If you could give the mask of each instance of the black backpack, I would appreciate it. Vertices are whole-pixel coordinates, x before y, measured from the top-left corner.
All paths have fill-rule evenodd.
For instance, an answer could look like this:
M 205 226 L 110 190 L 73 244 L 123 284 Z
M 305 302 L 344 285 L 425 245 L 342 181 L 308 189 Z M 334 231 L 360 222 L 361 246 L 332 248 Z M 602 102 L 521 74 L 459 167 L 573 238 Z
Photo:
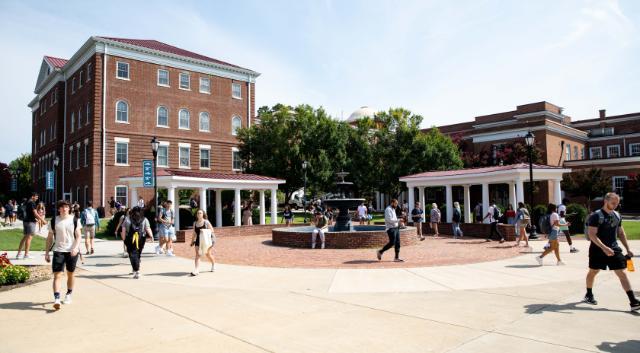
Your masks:
M 495 222 L 499 220 L 500 216 L 500 211 L 498 207 L 496 206 L 494 206 L 493 215 L 493 221 Z
M 460 222 L 461 216 L 460 211 L 457 210 L 459 209 L 454 208 L 453 212 L 452 221 L 456 223 Z

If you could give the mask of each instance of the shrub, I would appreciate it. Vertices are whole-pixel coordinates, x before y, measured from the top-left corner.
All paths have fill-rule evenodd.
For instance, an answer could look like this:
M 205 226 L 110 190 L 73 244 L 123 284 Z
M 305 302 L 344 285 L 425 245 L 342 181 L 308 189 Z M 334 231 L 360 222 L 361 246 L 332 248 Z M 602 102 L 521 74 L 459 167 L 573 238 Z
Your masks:
M 6 283 L 6 277 L 3 270 L 0 270 L 0 286 L 5 285 Z
M 533 209 L 531 215 L 533 223 L 537 226 L 537 231 L 546 234 L 548 231 L 548 222 L 544 221 L 547 219 L 547 205 L 536 205 Z
M 4 278 L 3 280 L 5 285 L 11 285 L 19 283 L 23 283 L 30 277 L 30 273 L 26 267 L 22 266 L 15 266 L 13 265 L 5 267 L 1 270 Z
M 6 252 L 0 255 L 0 268 L 3 268 L 7 266 L 11 266 L 12 265 L 10 261 Z
M 569 229 L 572 234 L 584 233 L 585 229 L 585 224 L 588 214 L 588 210 L 584 206 L 579 204 L 574 203 L 567 205 L 567 214 L 570 215 L 575 214 L 572 216 L 567 217 L 567 219 L 571 224 Z

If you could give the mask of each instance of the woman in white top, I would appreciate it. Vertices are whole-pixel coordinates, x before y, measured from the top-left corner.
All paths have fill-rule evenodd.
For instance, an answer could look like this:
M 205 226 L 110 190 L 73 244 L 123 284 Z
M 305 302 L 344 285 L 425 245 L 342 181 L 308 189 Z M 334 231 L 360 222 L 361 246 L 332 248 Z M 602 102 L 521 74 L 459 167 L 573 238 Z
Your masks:
M 215 272 L 215 264 L 213 250 L 216 240 L 213 228 L 210 222 L 208 221 L 207 216 L 203 209 L 198 209 L 196 212 L 196 219 L 193 225 L 194 230 L 192 235 L 191 246 L 195 246 L 195 270 L 189 274 L 196 277 L 199 273 L 199 269 L 201 241 L 200 239 L 204 229 L 209 230 L 211 234 L 209 239 L 211 244 L 206 250 L 205 254 L 211 263 L 211 272 Z
M 559 244 L 558 237 L 560 229 L 560 218 L 557 212 L 557 206 L 554 204 L 549 204 L 548 207 L 549 220 L 551 227 L 550 232 L 548 236 L 550 246 L 538 257 L 536 259 L 540 265 L 542 265 L 544 256 L 548 254 L 553 251 L 557 259 L 557 265 L 565 265 L 561 260 L 559 252 Z

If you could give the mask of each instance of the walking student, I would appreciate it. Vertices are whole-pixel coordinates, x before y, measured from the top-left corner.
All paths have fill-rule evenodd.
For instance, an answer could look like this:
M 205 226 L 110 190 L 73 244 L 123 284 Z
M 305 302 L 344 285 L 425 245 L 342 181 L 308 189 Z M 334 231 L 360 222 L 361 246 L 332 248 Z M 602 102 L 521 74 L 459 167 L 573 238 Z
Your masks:
M 439 237 L 438 223 L 441 221 L 441 213 L 436 203 L 432 203 L 432 207 L 430 211 L 430 226 L 434 233 L 434 237 Z
M 490 242 L 493 237 L 494 233 L 500 237 L 500 243 L 504 243 L 504 236 L 498 231 L 497 227 L 500 217 L 500 210 L 493 200 L 489 208 L 487 213 L 483 219 L 488 219 L 491 225 L 491 229 L 489 234 L 485 241 Z
M 125 237 L 122 234 L 122 227 L 129 214 L 130 209 L 126 208 L 125 208 L 124 212 L 120 217 L 118 221 L 118 223 L 115 229 L 115 234 L 116 238 L 119 237 L 122 239 L 123 243 L 123 257 L 128 257 L 128 254 L 126 246 L 124 242 Z
M 150 237 L 150 242 L 153 243 L 153 234 L 148 220 L 144 217 L 142 209 L 137 206 L 131 209 L 129 217 L 124 222 L 122 229 L 122 233 L 129 257 L 133 272 L 133 278 L 138 280 L 139 276 L 141 257 L 146 240 L 146 237 Z
M 628 297 L 630 304 L 630 310 L 635 311 L 640 310 L 640 301 L 636 298 L 632 289 L 628 278 L 624 270 L 626 267 L 626 259 L 622 252 L 617 240 L 619 239 L 626 250 L 628 259 L 635 256 L 630 249 L 624 229 L 622 225 L 622 220 L 620 214 L 614 210 L 619 206 L 620 199 L 617 194 L 610 192 L 605 195 L 603 207 L 591 214 L 588 220 L 588 234 L 591 242 L 589 250 L 589 269 L 586 279 L 586 294 L 584 300 L 585 303 L 597 305 L 593 292 L 593 287 L 596 275 L 602 270 L 610 269 L 614 271 Z
M 290 205 L 287 204 L 283 212 L 283 217 L 284 221 L 288 228 L 292 224 L 293 218 L 293 213 L 291 210 Z
M 88 201 L 86 207 L 81 214 L 80 220 L 83 227 L 83 232 L 85 239 L 86 255 L 94 254 L 94 243 L 96 231 L 100 229 L 99 217 L 97 212 L 92 206 L 92 201 Z
M 482 212 L 482 203 L 480 202 L 478 202 L 474 209 L 475 221 L 477 223 L 482 223 L 483 219 Z
M 82 237 L 79 219 L 70 213 L 70 205 L 65 201 L 58 201 L 57 208 L 60 215 L 53 219 L 47 239 L 45 257 L 45 262 L 52 262 L 54 302 L 53 306 L 55 310 L 59 310 L 61 306 L 60 294 L 62 277 L 66 268 L 67 273 L 67 291 L 63 303 L 68 304 L 72 304 L 72 294 L 74 287 L 74 274 L 78 258 L 80 242 Z M 53 249 L 53 259 L 51 259 L 49 252 Z
M 562 223 L 567 223 L 567 219 L 569 215 L 567 213 L 567 208 L 566 206 L 570 201 L 566 198 L 562 200 L 562 204 L 558 206 L 558 213 L 560 217 L 561 226 L 560 230 L 563 232 L 570 247 L 570 253 L 575 253 L 579 250 L 573 246 L 573 244 L 568 226 L 567 226 Z
M 174 225 L 174 212 L 172 209 L 172 201 L 170 200 L 165 201 L 160 215 L 159 222 L 159 244 L 156 248 L 155 251 L 158 256 L 161 253 L 163 244 L 166 245 L 166 256 L 175 256 L 173 252 L 173 247 L 172 242 L 176 240 L 175 230 Z
M 413 223 L 417 230 L 417 235 L 420 240 L 424 242 L 425 238 L 423 235 L 422 229 L 422 225 L 424 221 L 424 211 L 421 207 L 421 206 L 420 202 L 415 202 L 415 204 L 414 208 L 411 212 Z
M 546 249 L 544 251 L 541 255 L 535 258 L 542 267 L 544 257 L 553 251 L 556 257 L 557 261 L 557 265 L 565 265 L 561 260 L 559 250 L 559 243 L 558 238 L 560 230 L 560 218 L 557 212 L 557 206 L 554 204 L 548 204 L 548 211 L 551 228 L 550 232 L 548 237 L 550 246 Z
M 389 242 L 380 250 L 376 251 L 377 259 L 381 261 L 383 253 L 394 246 L 395 254 L 394 262 L 405 262 L 399 257 L 400 249 L 400 245 L 399 222 L 398 218 L 396 214 L 396 209 L 398 205 L 397 199 L 392 199 L 390 205 L 386 208 L 384 213 L 385 223 L 385 229 L 389 238 Z
M 530 223 L 531 221 L 529 213 L 523 202 L 518 202 L 518 210 L 516 214 L 516 235 L 519 237 L 516 243 L 516 247 L 519 246 L 521 241 L 525 241 L 525 247 L 529 249 L 528 237 L 526 232 L 526 228 Z
M 365 224 L 367 220 L 367 216 L 368 212 L 367 208 L 364 204 L 364 202 L 362 202 L 358 207 L 357 209 L 359 222 L 360 225 L 364 225 Z
M 462 215 L 459 202 L 455 201 L 453 206 L 452 223 L 453 233 L 453 237 L 454 239 L 458 237 L 458 235 L 461 239 L 463 237 L 463 233 L 460 227 L 460 224 L 462 219 Z
M 199 265 L 201 253 L 205 255 L 211 261 L 211 272 L 215 272 L 215 263 L 213 254 L 213 250 L 216 240 L 213 228 L 210 222 L 208 221 L 206 213 L 201 209 L 197 209 L 196 214 L 196 220 L 194 221 L 193 228 L 194 229 L 191 242 L 191 246 L 195 246 L 195 270 L 189 274 L 196 277 L 199 273 Z
M 20 259 L 21 250 L 24 249 L 24 255 L 23 259 L 32 259 L 29 253 L 33 236 L 36 232 L 36 226 L 37 222 L 46 222 L 46 220 L 39 215 L 36 209 L 37 202 L 39 197 L 38 193 L 33 192 L 29 201 L 24 205 L 25 209 L 23 223 L 23 237 L 20 242 L 17 253 L 16 259 Z
M 316 239 L 319 234 L 321 242 L 321 249 L 325 249 L 325 235 L 324 233 L 327 228 L 327 220 L 321 211 L 317 210 L 315 213 L 315 217 L 314 221 L 315 227 L 312 232 L 312 236 L 311 249 L 314 249 L 316 244 Z

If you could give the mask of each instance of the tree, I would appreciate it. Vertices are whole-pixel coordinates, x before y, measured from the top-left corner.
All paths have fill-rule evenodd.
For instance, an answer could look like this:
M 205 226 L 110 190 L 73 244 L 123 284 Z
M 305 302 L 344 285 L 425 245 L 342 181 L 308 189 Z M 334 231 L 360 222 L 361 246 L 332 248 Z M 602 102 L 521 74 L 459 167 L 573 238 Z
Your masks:
M 575 195 L 587 196 L 587 207 L 590 211 L 591 200 L 595 198 L 604 196 L 607 192 L 611 191 L 612 187 L 611 178 L 604 175 L 602 169 L 594 168 L 575 171 L 564 175 L 561 184 L 561 186 L 565 191 Z
M 502 145 L 496 149 L 495 162 L 494 159 L 492 150 L 484 149 L 477 153 L 473 151 L 466 151 L 467 147 L 464 140 L 459 140 L 458 145 L 460 148 L 461 157 L 466 168 L 481 167 L 489 166 L 501 163 L 507 165 L 529 162 L 528 149 L 525 144 L 518 142 L 510 142 Z M 532 152 L 533 163 L 541 164 L 543 161 L 542 156 L 544 152 L 541 148 L 535 145 Z
M 11 181 L 12 177 L 10 171 L 9 166 L 5 163 L 0 162 L 0 201 L 6 201 L 6 199 L 10 197 L 10 189 Z
M 23 198 L 28 198 L 33 190 L 31 174 L 31 154 L 26 153 L 11 161 L 8 165 L 4 163 L 0 163 L 0 195 L 3 199 L 10 197 L 19 201 Z M 11 192 L 10 189 L 12 177 L 12 173 L 15 173 L 18 177 L 17 186 L 19 191 L 15 192 Z

